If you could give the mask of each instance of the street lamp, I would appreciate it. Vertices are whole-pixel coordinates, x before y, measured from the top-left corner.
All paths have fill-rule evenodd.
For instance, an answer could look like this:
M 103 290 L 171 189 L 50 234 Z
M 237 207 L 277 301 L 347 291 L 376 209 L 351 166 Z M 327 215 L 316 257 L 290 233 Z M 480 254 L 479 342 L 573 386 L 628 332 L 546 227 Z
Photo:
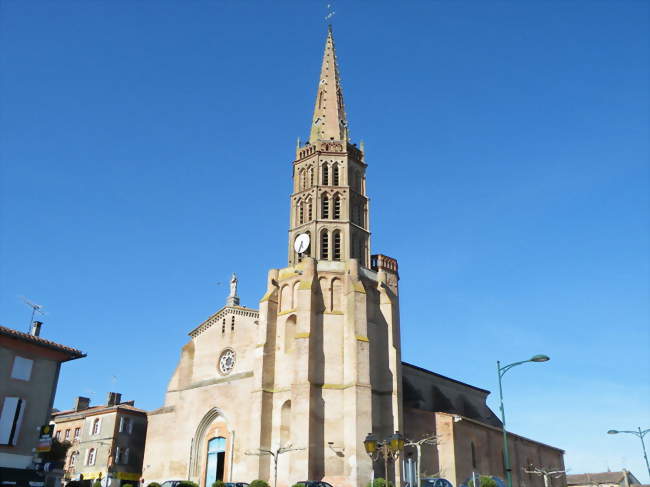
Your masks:
M 503 402 L 502 381 L 502 377 L 507 371 L 516 366 L 529 362 L 545 362 L 551 359 L 545 355 L 538 354 L 527 360 L 512 363 L 501 367 L 500 361 L 497 361 L 498 376 L 499 380 L 500 406 L 502 423 L 503 443 L 504 441 L 503 457 L 507 483 L 507 487 L 512 487 L 512 479 L 510 461 L 508 449 L 508 444 L 506 426 L 505 414 Z
M 397 431 L 384 440 L 377 440 L 376 436 L 371 433 L 369 433 L 364 441 L 364 446 L 367 453 L 372 460 L 375 461 L 382 457 L 384 458 L 384 464 L 386 487 L 388 487 L 388 460 L 391 459 L 395 462 L 404 446 L 404 437 Z
M 650 432 L 650 428 L 642 431 L 640 427 L 638 427 L 637 431 L 626 431 L 610 430 L 606 433 L 611 434 L 628 433 L 639 437 L 642 445 L 643 454 L 648 471 L 650 477 L 650 465 L 648 459 L 644 442 L 644 436 Z

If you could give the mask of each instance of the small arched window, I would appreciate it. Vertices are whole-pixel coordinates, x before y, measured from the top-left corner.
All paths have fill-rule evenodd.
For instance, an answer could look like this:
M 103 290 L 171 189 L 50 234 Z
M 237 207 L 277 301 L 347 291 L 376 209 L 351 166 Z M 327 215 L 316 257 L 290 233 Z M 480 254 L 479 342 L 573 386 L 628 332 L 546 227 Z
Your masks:
M 312 202 L 312 201 L 310 197 L 307 201 L 306 199 L 307 213 L 307 221 L 311 221 L 313 219 Z
M 339 195 L 335 195 L 334 197 L 333 214 L 333 218 L 336 219 L 340 219 L 341 213 L 341 200 Z
M 325 185 L 329 185 L 329 171 L 328 164 L 324 163 L 322 167 L 322 184 Z
M 86 465 L 93 465 L 95 464 L 96 456 L 96 450 L 93 448 L 91 448 L 88 452 Z
M 341 235 L 340 231 L 335 231 L 333 235 L 333 260 L 341 260 Z
M 335 186 L 339 186 L 339 168 L 338 164 L 335 163 L 332 168 L 332 175 L 333 185 Z
M 323 219 L 328 219 L 329 217 L 329 198 L 327 194 L 322 195 L 322 204 L 321 215 Z
M 93 421 L 91 433 L 93 435 L 98 435 L 100 431 L 101 420 L 100 418 L 97 418 Z
M 324 260 L 328 260 L 329 258 L 329 235 L 327 230 L 323 230 L 321 233 L 320 252 L 320 258 Z

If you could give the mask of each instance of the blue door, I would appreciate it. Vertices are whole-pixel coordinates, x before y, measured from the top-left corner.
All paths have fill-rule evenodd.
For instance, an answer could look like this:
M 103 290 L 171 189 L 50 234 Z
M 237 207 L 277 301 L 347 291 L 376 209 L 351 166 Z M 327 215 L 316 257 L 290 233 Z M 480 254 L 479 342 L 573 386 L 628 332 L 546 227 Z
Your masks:
M 214 482 L 218 480 L 223 480 L 225 452 L 225 445 L 226 441 L 224 437 L 217 437 L 210 440 L 209 439 L 207 453 L 206 478 L 205 487 L 211 487 Z

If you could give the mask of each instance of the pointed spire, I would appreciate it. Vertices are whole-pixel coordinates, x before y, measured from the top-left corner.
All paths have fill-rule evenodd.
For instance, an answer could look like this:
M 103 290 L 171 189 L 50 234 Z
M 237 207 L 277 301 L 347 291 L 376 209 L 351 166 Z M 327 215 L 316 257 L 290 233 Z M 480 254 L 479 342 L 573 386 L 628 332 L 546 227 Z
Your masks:
M 333 37 L 331 24 L 328 28 L 328 32 L 323 59 L 309 141 L 312 145 L 318 140 L 348 140 L 347 118 L 346 117 Z

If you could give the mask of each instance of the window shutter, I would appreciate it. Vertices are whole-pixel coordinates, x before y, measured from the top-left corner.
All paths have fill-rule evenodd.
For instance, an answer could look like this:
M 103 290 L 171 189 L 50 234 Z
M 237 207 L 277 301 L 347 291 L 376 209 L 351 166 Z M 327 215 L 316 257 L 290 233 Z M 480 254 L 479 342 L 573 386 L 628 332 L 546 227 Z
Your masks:
M 121 417 L 120 420 L 119 432 L 124 432 L 125 420 L 125 418 L 123 417 Z
M 133 421 L 134 420 L 130 420 L 128 426 L 128 433 L 131 434 L 132 434 L 134 426 Z
M 17 397 L 5 397 L 2 410 L 0 414 L 0 444 L 11 445 L 16 445 L 18 438 L 25 408 L 25 402 L 21 399 Z

